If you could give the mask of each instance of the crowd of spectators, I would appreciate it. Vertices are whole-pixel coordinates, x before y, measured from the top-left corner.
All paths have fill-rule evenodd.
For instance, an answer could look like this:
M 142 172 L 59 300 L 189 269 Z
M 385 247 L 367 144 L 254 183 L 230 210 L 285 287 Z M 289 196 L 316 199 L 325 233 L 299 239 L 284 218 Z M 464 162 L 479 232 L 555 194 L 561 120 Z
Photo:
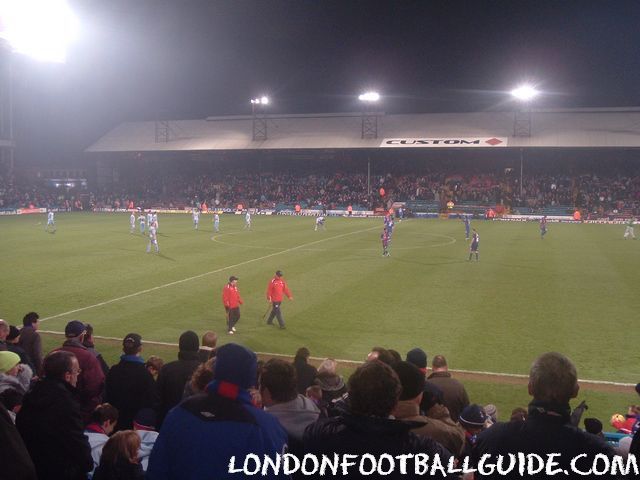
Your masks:
M 143 359 L 143 337 L 133 332 L 123 338 L 120 362 L 104 370 L 86 325 L 76 319 L 67 324 L 63 344 L 43 357 L 36 312 L 28 313 L 18 331 L 0 319 L 0 470 L 11 479 L 189 479 L 228 478 L 231 468 L 242 470 L 243 461 L 252 453 L 257 460 L 289 451 L 302 459 L 305 455 L 350 455 L 412 459 L 416 454 L 439 455 L 442 464 L 477 466 L 483 455 L 556 454 L 557 467 L 568 470 L 567 478 L 581 478 L 570 469 L 570 460 L 582 454 L 574 467 L 587 472 L 596 456 L 611 458 L 615 454 L 640 453 L 639 419 L 632 415 L 630 435 L 617 450 L 603 440 L 601 421 L 591 418 L 584 419 L 584 429 L 579 428 L 585 403 L 572 412 L 569 402 L 578 395 L 577 370 L 571 361 L 561 353 L 546 353 L 533 360 L 527 389 L 532 399 L 527 409 L 519 406 L 501 418 L 495 405 L 472 404 L 463 383 L 452 376 L 444 355 L 433 356 L 430 370 L 426 352 L 417 346 L 403 356 L 395 350 L 375 346 L 346 382 L 337 372 L 337 362 L 327 357 L 316 370 L 307 348 L 299 348 L 292 363 L 277 357 L 261 362 L 253 351 L 232 342 L 218 348 L 215 332 L 205 332 L 201 342 L 196 333 L 188 330 L 180 336 L 178 360 Z M 286 477 L 269 470 L 265 477 Z M 361 478 L 357 468 L 349 476 Z M 10 333 L 17 342 L 7 342 Z M 402 477 L 395 471 L 391 478 Z

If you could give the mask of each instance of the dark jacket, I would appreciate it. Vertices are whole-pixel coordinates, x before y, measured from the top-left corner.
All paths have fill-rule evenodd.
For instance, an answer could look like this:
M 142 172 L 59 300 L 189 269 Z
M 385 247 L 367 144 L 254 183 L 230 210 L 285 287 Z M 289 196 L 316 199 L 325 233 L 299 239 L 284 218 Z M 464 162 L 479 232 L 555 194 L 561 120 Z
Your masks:
M 7 350 L 11 352 L 16 353 L 20 358 L 20 363 L 28 365 L 35 374 L 35 367 L 29 356 L 25 350 L 17 344 L 7 343 Z
M 455 422 L 457 422 L 461 411 L 470 404 L 468 395 L 463 385 L 457 380 L 451 377 L 450 372 L 433 372 L 427 379 L 427 381 L 435 385 L 441 389 L 443 393 L 443 399 L 444 405 L 448 408 L 451 418 Z
M 20 435 L 16 427 L 13 423 L 5 407 L 0 402 L 0 477 L 15 480 L 37 480 L 35 467 Z
M 77 387 L 78 399 L 81 406 L 84 419 L 87 420 L 97 405 L 101 403 L 103 394 L 105 377 L 102 368 L 95 355 L 91 352 L 83 345 L 75 339 L 69 339 L 64 342 L 62 347 L 55 350 L 64 350 L 73 353 L 77 358 L 81 371 L 78 380 Z
M 36 383 L 32 389 L 25 395 L 22 407 L 16 418 L 16 425 L 21 435 L 35 465 L 39 480 L 57 480 L 62 478 L 66 480 L 85 479 L 88 472 L 93 469 L 90 444 L 83 433 L 84 429 L 79 405 L 74 396 L 74 388 L 67 383 L 56 379 L 44 378 Z
M 106 377 L 105 400 L 118 409 L 119 416 L 116 430 L 133 429 L 133 420 L 137 412 L 143 408 L 157 408 L 159 402 L 156 383 L 151 375 L 145 367 L 144 358 L 134 355 L 122 355 L 120 362 L 112 367 Z
M 107 464 L 101 463 L 94 472 L 93 480 L 144 480 L 144 473 L 142 467 L 139 463 L 132 463 L 123 458 L 119 458 L 115 464 Z
M 566 479 L 586 478 L 570 471 L 570 463 L 572 458 L 585 453 L 588 457 L 577 460 L 576 467 L 585 472 L 592 467 L 594 456 L 599 453 L 610 456 L 614 454 L 612 447 L 599 437 L 589 434 L 570 424 L 570 408 L 568 404 L 561 406 L 532 402 L 529 406 L 529 413 L 527 419 L 521 422 L 497 423 L 478 435 L 472 454 L 472 463 L 476 464 L 484 454 L 491 454 L 494 463 L 497 455 L 505 455 L 518 452 L 539 454 L 543 456 L 552 453 L 558 453 L 562 455 L 553 459 L 560 465 L 553 467 L 567 470 L 569 475 L 559 475 Z M 492 478 L 501 479 L 520 478 L 516 468 L 514 474 L 505 476 L 495 474 Z M 539 473 L 535 478 L 547 478 L 543 473 Z M 597 478 L 612 478 L 605 476 L 601 476 Z M 478 473 L 475 478 L 483 477 Z
M 342 397 L 347 392 L 347 388 L 342 377 L 336 374 L 332 374 L 328 372 L 319 372 L 314 380 L 314 384 L 321 387 L 323 396 L 323 401 L 330 403 Z
M 42 366 L 43 356 L 41 338 L 38 332 L 31 326 L 24 326 L 21 330 L 20 335 L 19 344 L 25 351 L 33 363 L 34 369 L 34 375 L 40 375 L 42 372 Z
M 300 357 L 296 357 L 294 360 L 293 365 L 295 369 L 297 378 L 297 385 L 298 393 L 305 394 L 307 388 L 314 384 L 314 380 L 317 374 L 317 369 L 313 366 L 308 364 L 304 358 Z
M 197 352 L 183 351 L 179 351 L 178 360 L 164 365 L 159 373 L 157 383 L 158 392 L 160 400 L 159 415 L 160 424 L 171 408 L 179 404 L 183 397 L 184 388 L 186 383 L 200 363 Z
M 319 454 L 352 454 L 361 455 L 368 453 L 378 457 L 384 453 L 389 454 L 394 457 L 397 455 L 423 453 L 429 455 L 430 461 L 436 453 L 440 456 L 441 463 L 446 466 L 451 454 L 442 446 L 430 438 L 417 436 L 409 430 L 420 425 L 392 419 L 354 415 L 351 414 L 322 420 L 308 426 L 305 432 L 303 440 L 305 453 Z M 360 476 L 357 468 L 350 467 L 348 478 L 361 478 L 365 479 L 386 478 L 411 478 L 404 475 L 400 475 L 398 467 L 391 475 L 383 476 L 376 475 Z M 413 471 L 414 464 L 410 458 L 407 462 L 407 471 Z M 326 475 L 331 478 L 330 471 Z M 427 474 L 424 478 L 431 478 Z M 433 478 L 443 478 L 439 476 Z

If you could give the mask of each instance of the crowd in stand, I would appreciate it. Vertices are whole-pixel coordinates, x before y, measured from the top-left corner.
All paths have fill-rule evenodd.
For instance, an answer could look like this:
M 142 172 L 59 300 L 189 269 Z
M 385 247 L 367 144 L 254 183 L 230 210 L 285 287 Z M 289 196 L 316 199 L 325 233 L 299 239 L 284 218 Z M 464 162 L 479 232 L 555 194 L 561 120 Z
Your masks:
M 188 330 L 180 336 L 178 359 L 167 363 L 156 357 L 143 360 L 143 338 L 134 332 L 123 337 L 121 361 L 109 368 L 95 348 L 90 327 L 76 320 L 67 323 L 63 345 L 43 357 L 37 313 L 26 314 L 21 330 L 0 320 L 0 471 L 10 479 L 214 479 L 231 477 L 230 469 L 237 469 L 251 453 L 259 459 L 288 451 L 298 456 L 346 454 L 413 458 L 417 454 L 439 455 L 443 465 L 477 465 L 483 455 L 505 455 L 518 453 L 559 454 L 558 467 L 568 469 L 571 458 L 585 454 L 575 467 L 587 472 L 595 455 L 640 454 L 640 432 L 622 442 L 618 453 L 602 439 L 602 423 L 596 419 L 584 419 L 585 431 L 579 428 L 583 404 L 572 412 L 568 402 L 578 394 L 577 370 L 569 359 L 558 353 L 546 353 L 535 359 L 531 368 L 528 387 L 532 400 L 527 409 L 519 407 L 501 418 L 495 406 L 471 403 L 463 384 L 451 375 L 444 355 L 434 355 L 429 372 L 427 354 L 420 347 L 411 350 L 403 357 L 396 351 L 376 346 L 346 382 L 338 373 L 336 360 L 326 358 L 317 368 L 309 363 L 310 350 L 300 347 L 292 363 L 275 357 L 263 363 L 251 350 L 233 343 L 218 347 L 214 332 L 204 333 L 201 343 L 196 333 Z M 284 476 L 268 471 L 267 478 Z M 350 476 L 361 477 L 357 469 Z M 581 477 L 570 472 L 568 478 Z M 629 424 L 640 423 L 636 417 Z

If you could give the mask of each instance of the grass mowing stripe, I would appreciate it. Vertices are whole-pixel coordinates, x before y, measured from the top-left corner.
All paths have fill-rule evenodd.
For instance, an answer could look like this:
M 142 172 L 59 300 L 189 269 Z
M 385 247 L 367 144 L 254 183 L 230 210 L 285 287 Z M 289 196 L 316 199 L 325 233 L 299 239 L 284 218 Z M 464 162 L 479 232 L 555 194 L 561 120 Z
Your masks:
M 337 235 L 330 237 L 303 244 L 270 254 L 245 261 L 193 276 L 129 294 L 92 305 L 72 310 L 40 319 L 39 322 L 43 322 L 49 320 L 84 311 L 134 297 L 147 293 L 204 277 L 210 275 L 248 264 L 307 247 L 313 245 L 331 240 L 365 232 L 380 228 L 377 226 L 369 228 Z

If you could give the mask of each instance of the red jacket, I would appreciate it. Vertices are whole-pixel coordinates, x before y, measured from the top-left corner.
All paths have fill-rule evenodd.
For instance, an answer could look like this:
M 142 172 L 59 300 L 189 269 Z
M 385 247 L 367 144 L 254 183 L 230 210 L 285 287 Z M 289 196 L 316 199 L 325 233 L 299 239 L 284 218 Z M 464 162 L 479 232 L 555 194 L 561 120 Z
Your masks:
M 223 303 L 226 308 L 235 308 L 244 303 L 240 296 L 238 288 L 232 284 L 228 283 L 223 289 Z
M 281 302 L 283 298 L 283 293 L 290 299 L 292 299 L 292 296 L 289 290 L 285 281 L 281 277 L 275 276 L 269 283 L 267 291 L 267 299 L 272 302 Z

